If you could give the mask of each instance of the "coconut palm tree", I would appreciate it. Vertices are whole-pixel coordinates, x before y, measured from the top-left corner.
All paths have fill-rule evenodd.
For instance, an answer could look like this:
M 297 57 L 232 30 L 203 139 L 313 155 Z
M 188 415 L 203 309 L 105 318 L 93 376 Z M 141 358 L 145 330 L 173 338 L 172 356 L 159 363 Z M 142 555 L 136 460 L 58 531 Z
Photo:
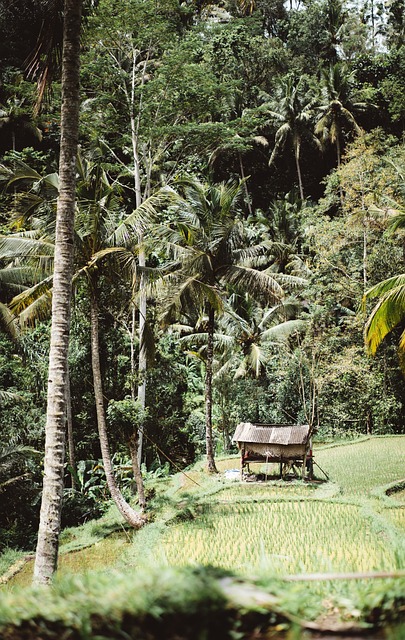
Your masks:
M 112 497 L 120 512 L 129 524 L 138 529 L 145 523 L 145 518 L 135 511 L 123 498 L 115 479 L 108 438 L 100 359 L 99 336 L 99 289 L 100 271 L 98 261 L 94 258 L 108 248 L 117 231 L 117 203 L 114 192 L 105 173 L 98 163 L 79 158 L 78 169 L 79 169 L 78 190 L 79 197 L 75 241 L 78 267 L 75 274 L 75 279 L 82 275 L 87 279 L 90 303 L 91 345 L 91 353 L 94 389 L 100 446 L 107 483 Z M 138 480 L 140 475 L 135 474 Z M 143 496 L 143 485 L 141 493 Z
M 319 138 L 323 146 L 329 143 L 336 147 L 338 169 L 341 164 L 342 146 L 344 142 L 344 132 L 350 132 L 359 135 L 362 131 L 356 120 L 354 113 L 364 110 L 367 105 L 362 102 L 353 102 L 353 75 L 343 63 L 336 63 L 327 69 L 323 69 L 321 78 L 322 86 L 321 95 L 323 104 L 319 108 L 320 114 L 315 127 L 315 133 Z
M 173 221 L 157 230 L 161 238 L 168 246 L 172 255 L 179 263 L 178 268 L 165 278 L 167 289 L 163 305 L 163 323 L 167 325 L 185 317 L 189 319 L 198 313 L 201 336 L 206 340 L 205 355 L 205 413 L 207 468 L 210 473 L 216 473 L 212 429 L 212 386 L 215 324 L 216 318 L 225 312 L 226 286 L 249 289 L 252 294 L 259 293 L 273 302 L 283 298 L 283 289 L 273 277 L 254 268 L 255 259 L 264 252 L 263 247 L 247 247 L 245 228 L 239 213 L 243 187 L 243 182 L 214 185 L 189 178 L 179 182 L 179 188 L 184 200 L 175 207 Z
M 264 373 L 266 364 L 275 352 L 286 345 L 290 339 L 304 329 L 306 324 L 305 320 L 296 317 L 302 312 L 302 305 L 298 300 L 291 298 L 281 302 L 269 308 L 263 308 L 254 303 L 248 293 L 241 295 L 232 294 L 230 301 L 232 309 L 222 318 L 221 327 L 227 337 L 225 354 L 225 362 L 216 374 L 219 376 L 226 372 L 232 371 L 235 379 L 245 377 L 249 375 L 258 378 Z
M 87 280 L 89 292 L 91 327 L 92 364 L 99 436 L 107 482 L 112 496 L 123 515 L 133 527 L 140 527 L 144 520 L 126 504 L 115 482 L 108 441 L 103 395 L 99 353 L 98 302 L 100 265 L 108 259 L 120 262 L 114 276 L 128 275 L 132 284 L 136 281 L 136 273 L 140 271 L 130 225 L 138 225 L 140 216 L 144 218 L 156 213 L 154 206 L 161 206 L 168 194 L 165 190 L 146 201 L 132 214 L 123 218 L 117 208 L 119 204 L 116 192 L 98 159 L 87 159 L 79 153 L 77 160 L 77 210 L 75 226 L 75 264 L 74 283 L 82 276 Z M 32 232 L 22 232 L 0 238 L 0 256 L 34 265 L 42 261 L 48 268 L 44 275 L 43 269 L 34 273 L 39 281 L 12 299 L 10 306 L 24 324 L 36 319 L 48 317 L 52 298 L 52 275 L 48 275 L 53 265 L 45 260 L 53 252 L 52 224 L 48 223 L 45 209 L 45 223 L 42 229 L 39 219 L 34 218 L 35 228 Z M 144 490 L 136 452 L 137 439 L 134 435 L 129 441 L 140 505 L 144 506 Z M 24 166 L 17 176 L 25 182 L 29 179 L 36 185 L 53 186 L 55 196 L 58 184 L 57 176 L 52 176 L 52 181 L 39 178 L 37 173 Z M 36 195 L 35 203 L 43 209 L 40 196 Z M 34 211 L 28 198 L 30 216 Z M 108 275 L 114 275 L 114 271 L 110 269 Z M 135 298 L 132 292 L 131 301 Z M 16 176 L 11 183 L 16 181 Z
M 50 345 L 44 476 L 39 528 L 33 581 L 46 584 L 50 581 L 57 567 L 59 535 L 60 531 L 63 490 L 65 436 L 66 390 L 73 266 L 73 239 L 75 200 L 75 160 L 77 151 L 79 116 L 79 82 L 81 22 L 82 0 L 65 0 L 64 14 L 62 76 L 61 137 L 59 167 L 60 178 L 56 225 L 52 309 L 51 343 Z
M 100 443 L 107 482 L 112 496 L 126 519 L 134 526 L 140 527 L 144 520 L 126 504 L 118 489 L 114 477 L 108 442 L 102 386 L 98 339 L 98 269 L 94 256 L 109 247 L 109 242 L 117 231 L 117 217 L 115 193 L 109 182 L 107 176 L 98 163 L 85 159 L 79 154 L 77 160 L 77 189 L 78 197 L 74 239 L 75 249 L 75 266 L 74 281 L 84 275 L 88 280 L 91 314 L 91 338 L 94 387 Z M 31 318 L 47 317 L 53 294 L 53 278 L 49 275 L 14 298 L 10 305 L 14 312 L 19 314 L 25 323 Z M 36 237 L 31 234 L 22 233 L 4 237 L 0 243 L 2 255 L 12 257 L 13 251 L 18 260 L 30 258 L 32 261 L 41 259 L 41 253 L 52 244 L 52 237 Z M 24 171 L 25 176 L 29 175 L 29 170 Z M 57 190 L 57 180 L 53 186 Z
M 298 180 L 300 199 L 304 200 L 304 193 L 300 160 L 302 143 L 305 138 L 316 144 L 317 140 L 311 130 L 311 124 L 313 119 L 315 103 L 315 97 L 308 91 L 304 91 L 304 83 L 301 79 L 297 81 L 292 75 L 287 75 L 279 80 L 275 90 L 275 97 L 268 103 L 263 105 L 262 109 L 279 125 L 275 135 L 274 147 L 269 162 L 271 166 L 279 154 L 284 151 L 288 142 L 293 149 Z
M 5 105 L 0 104 L 0 129 L 3 139 L 9 137 L 11 142 L 11 150 L 16 151 L 16 134 L 20 133 L 24 133 L 40 141 L 42 137 L 41 131 L 32 121 L 29 113 L 29 109 L 24 108 L 24 101 L 15 97 L 7 100 Z

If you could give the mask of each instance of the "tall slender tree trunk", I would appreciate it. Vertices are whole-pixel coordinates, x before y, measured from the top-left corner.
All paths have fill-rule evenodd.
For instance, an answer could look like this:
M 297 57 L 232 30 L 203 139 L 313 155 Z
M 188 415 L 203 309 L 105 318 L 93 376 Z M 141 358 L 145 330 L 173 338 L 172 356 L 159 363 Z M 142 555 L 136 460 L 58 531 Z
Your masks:
M 207 469 L 209 473 L 216 473 L 218 472 L 216 467 L 214 453 L 212 429 L 212 386 L 213 364 L 213 355 L 214 351 L 213 347 L 214 339 L 214 310 L 210 304 L 208 311 L 207 346 L 206 364 L 205 385 L 205 409 L 206 431 L 206 443 Z
M 361 197 L 363 217 L 363 286 L 365 291 L 367 290 L 368 278 L 367 266 L 368 266 L 368 233 L 367 213 L 368 213 L 365 201 L 364 183 L 363 178 L 363 173 L 361 172 L 359 176 L 359 180 L 361 185 Z
M 74 472 L 76 472 L 76 467 L 75 450 L 73 432 L 72 408 L 71 395 L 71 390 L 70 379 L 69 366 L 67 371 L 66 392 L 66 416 L 67 430 L 68 452 L 68 457 L 70 466 L 73 471 L 71 474 L 71 483 L 72 489 L 75 489 L 76 482 Z
M 146 506 L 146 498 L 143 480 L 141 470 L 138 459 L 138 445 L 139 431 L 135 430 L 131 436 L 128 443 L 130 451 L 132 467 L 137 489 L 138 501 L 141 510 L 143 511 Z
M 129 524 L 135 528 L 140 528 L 145 524 L 146 519 L 135 511 L 125 500 L 118 487 L 115 479 L 109 446 L 105 413 L 101 371 L 99 349 L 99 336 L 98 307 L 96 295 L 95 291 L 91 291 L 91 351 L 94 391 L 96 407 L 98 432 L 103 463 L 107 484 L 112 498 L 121 514 Z
M 240 169 L 241 179 L 244 180 L 244 187 L 246 198 L 246 202 L 248 209 L 249 215 L 253 214 L 252 206 L 250 196 L 245 178 L 244 166 L 243 165 L 242 157 L 241 153 L 238 153 Z
M 336 142 L 337 160 L 337 168 L 339 169 L 341 165 L 341 148 L 340 144 L 339 131 L 338 134 L 336 138 Z
M 134 478 L 136 483 L 139 506 L 143 511 L 146 506 L 146 499 L 144 485 L 141 470 L 139 455 L 139 437 L 140 431 L 139 429 L 135 429 L 128 441 Z M 137 393 L 135 382 L 135 351 L 134 347 L 135 337 L 135 304 L 132 302 L 131 350 L 131 397 L 133 402 L 135 402 Z M 133 281 L 133 297 L 135 294 L 135 275 Z
M 143 92 L 141 91 L 138 107 L 138 117 L 135 119 L 135 100 L 137 57 L 137 51 L 133 50 L 132 77 L 129 106 L 130 110 L 130 121 L 134 171 L 135 204 L 137 209 L 143 202 L 141 186 L 140 160 L 139 157 L 139 138 L 140 116 L 143 99 Z M 145 291 L 145 276 L 141 272 L 139 287 L 139 331 L 138 382 L 137 398 L 142 410 L 145 410 L 146 404 L 146 381 L 147 363 L 144 336 L 147 308 L 147 299 Z M 146 266 L 146 256 L 143 244 L 144 241 L 143 232 L 139 230 L 138 237 L 139 253 L 138 258 L 138 262 L 141 269 Z M 138 456 L 138 464 L 140 468 L 142 457 L 144 424 L 140 424 L 137 440 Z M 141 82 L 141 88 L 143 88 L 145 81 L 146 67 L 149 57 L 149 53 L 144 61 Z
M 300 143 L 296 145 L 295 150 L 295 157 L 296 167 L 298 179 L 300 196 L 301 200 L 305 199 L 303 187 L 302 176 L 300 164 Z
M 145 340 L 145 331 L 147 308 L 147 299 L 145 291 L 145 276 L 141 272 L 139 287 L 140 287 L 139 304 L 139 339 L 138 374 L 138 384 L 137 399 L 143 411 L 146 407 L 146 385 L 147 363 Z M 141 464 L 142 456 L 144 423 L 139 425 L 138 450 L 138 463 Z M 143 240 L 143 235 L 139 237 L 140 248 L 138 258 L 139 268 L 146 267 L 146 259 L 145 252 L 142 246 Z
M 65 0 L 64 9 L 64 18 L 62 78 L 61 136 L 59 166 L 59 195 L 57 209 L 52 306 L 52 320 L 48 380 L 44 475 L 40 517 L 34 572 L 34 582 L 44 584 L 49 583 L 57 567 L 63 493 L 63 480 L 65 453 L 66 405 L 66 387 L 71 308 L 71 287 L 73 272 L 73 240 L 75 197 L 75 180 L 79 114 L 80 37 L 82 0 Z
M 337 162 L 337 168 L 340 169 L 341 163 L 341 148 L 339 134 L 339 130 L 336 139 Z M 339 192 L 340 202 L 343 209 L 344 201 L 344 196 L 342 186 L 343 185 L 339 184 Z

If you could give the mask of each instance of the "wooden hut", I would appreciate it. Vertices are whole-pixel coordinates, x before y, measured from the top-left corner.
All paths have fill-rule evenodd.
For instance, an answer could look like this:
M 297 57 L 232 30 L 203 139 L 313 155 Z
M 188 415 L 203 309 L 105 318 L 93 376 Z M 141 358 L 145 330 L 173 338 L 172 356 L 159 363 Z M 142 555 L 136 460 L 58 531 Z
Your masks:
M 237 426 L 232 440 L 236 443 L 241 453 L 241 477 L 243 477 L 245 467 L 251 462 L 280 463 L 280 476 L 285 477 L 290 470 L 296 471 L 300 468 L 303 479 L 306 474 L 307 460 L 312 463 L 311 434 L 309 425 L 254 424 L 247 422 L 242 422 Z M 312 471 L 312 464 L 308 464 L 310 471 Z

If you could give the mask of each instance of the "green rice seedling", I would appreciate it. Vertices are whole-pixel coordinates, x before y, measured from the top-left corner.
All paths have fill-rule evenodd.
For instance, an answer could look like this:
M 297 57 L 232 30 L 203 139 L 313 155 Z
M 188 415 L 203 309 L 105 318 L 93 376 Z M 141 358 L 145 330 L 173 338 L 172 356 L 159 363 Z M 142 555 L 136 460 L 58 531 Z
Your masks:
M 405 489 L 394 493 L 393 496 L 395 499 L 397 501 L 405 504 Z
M 374 533 L 366 520 L 360 517 L 358 508 L 353 505 L 308 501 L 281 502 L 241 503 L 213 506 L 211 513 L 206 513 L 196 521 L 168 528 L 160 546 L 161 559 L 174 566 L 209 564 L 246 573 L 263 568 L 278 575 L 298 572 L 365 571 L 394 567 L 393 551 Z
M 231 485 L 226 487 L 214 496 L 214 499 L 221 500 L 234 501 L 243 498 L 259 498 L 270 499 L 274 497 L 301 496 L 311 496 L 317 490 L 317 486 L 312 484 L 305 484 L 301 482 L 293 482 L 289 483 L 281 481 L 279 482 L 253 483 L 236 482 Z
M 340 447 L 326 447 L 315 451 L 315 459 L 327 473 L 332 481 L 338 483 L 343 489 L 344 493 L 363 496 L 376 487 L 389 484 L 403 477 L 404 473 L 405 436 L 392 436 L 383 438 L 371 438 L 367 441 L 355 442 Z
M 392 509 L 387 509 L 384 511 L 384 515 L 393 522 L 395 526 L 405 533 L 405 508 L 396 508 Z

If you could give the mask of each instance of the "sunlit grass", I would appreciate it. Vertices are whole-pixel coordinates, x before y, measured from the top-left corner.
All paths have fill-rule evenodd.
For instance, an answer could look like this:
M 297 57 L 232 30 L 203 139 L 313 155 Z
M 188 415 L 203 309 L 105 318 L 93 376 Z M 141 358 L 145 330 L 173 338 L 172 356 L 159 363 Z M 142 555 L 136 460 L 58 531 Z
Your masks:
M 221 505 L 193 521 L 170 527 L 155 551 L 156 562 L 173 566 L 207 564 L 247 573 L 265 567 L 271 572 L 282 573 L 332 571 L 368 571 L 376 569 L 387 569 L 394 566 L 394 553 L 371 529 L 367 521 L 359 517 L 358 507 L 352 505 L 323 503 L 310 501 L 295 501 L 291 502 L 239 503 L 232 505 Z
M 405 436 L 394 436 L 383 438 L 373 438 L 369 440 L 342 446 L 315 450 L 315 459 L 327 473 L 331 480 L 339 484 L 345 493 L 364 496 L 375 487 L 388 484 L 404 477 L 405 473 Z
M 394 493 L 393 496 L 394 497 L 396 501 L 401 502 L 405 504 L 405 489 Z M 404 470 L 404 474 L 405 476 L 405 472 Z
M 17 566 L 20 566 L 24 561 L 24 553 L 16 550 L 7 548 L 0 555 L 0 584 L 7 580 L 10 572 L 13 572 Z
M 405 507 L 403 508 L 389 509 L 385 510 L 384 515 L 394 523 L 394 525 L 405 533 Z
M 239 500 L 245 498 L 258 498 L 262 499 L 283 498 L 290 496 L 311 496 L 319 488 L 314 484 L 308 484 L 301 482 L 268 482 L 262 483 L 248 483 L 232 482 L 213 496 L 211 500 L 217 500 L 221 501 L 225 500 L 230 501 Z
M 118 558 L 123 552 L 129 540 L 125 534 L 120 534 L 119 537 L 111 537 L 98 542 L 90 547 L 75 552 L 67 553 L 61 553 L 59 558 L 58 573 L 65 575 L 70 574 L 85 573 L 89 571 L 105 569 L 114 566 Z M 33 573 L 34 560 L 30 560 L 24 565 L 23 569 L 12 578 L 7 584 L 8 589 L 18 586 L 27 586 L 31 584 Z

